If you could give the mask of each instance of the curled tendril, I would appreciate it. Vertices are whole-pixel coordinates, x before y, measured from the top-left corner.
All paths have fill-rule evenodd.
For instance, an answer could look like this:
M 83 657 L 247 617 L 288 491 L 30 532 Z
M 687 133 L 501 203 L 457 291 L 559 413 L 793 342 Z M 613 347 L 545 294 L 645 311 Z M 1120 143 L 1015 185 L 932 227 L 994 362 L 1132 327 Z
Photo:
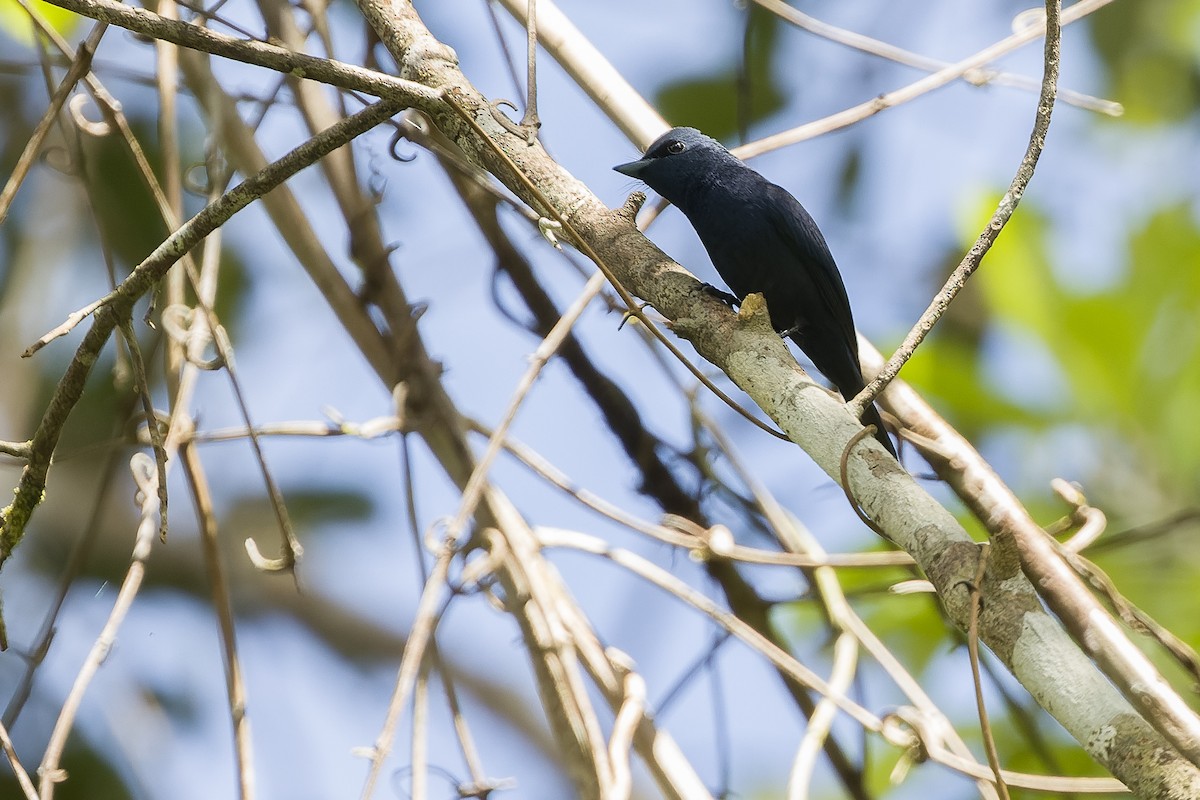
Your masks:
M 227 165 L 223 160 L 217 159 L 215 164 L 212 160 L 192 163 L 183 172 L 183 189 L 196 197 L 208 198 L 223 180 L 223 176 L 227 173 Z
M 174 341 L 181 345 L 186 359 L 193 365 L 200 369 L 210 371 L 222 368 L 225 364 L 224 359 L 217 355 L 210 359 L 197 358 L 193 354 L 194 338 L 204 336 L 203 346 L 206 347 L 214 342 L 207 325 L 195 326 L 197 310 L 182 304 L 174 304 L 163 309 L 160 319 L 164 332 Z M 226 344 L 223 329 L 218 329 L 216 336 L 222 337 L 222 344 Z
M 98 138 L 109 136 L 113 131 L 112 127 L 107 120 L 95 121 L 89 120 L 83 112 L 83 107 L 90 102 L 90 96 L 85 93 L 77 93 L 68 102 L 67 107 L 73 121 L 77 128 L 83 132 Z
M 407 140 L 407 131 L 402 127 L 398 127 L 390 140 L 388 147 L 388 154 L 395 160 L 404 163 L 410 163 L 416 159 L 417 155 L 416 151 L 409 155 L 402 155 L 398 152 L 397 147 L 401 141 Z

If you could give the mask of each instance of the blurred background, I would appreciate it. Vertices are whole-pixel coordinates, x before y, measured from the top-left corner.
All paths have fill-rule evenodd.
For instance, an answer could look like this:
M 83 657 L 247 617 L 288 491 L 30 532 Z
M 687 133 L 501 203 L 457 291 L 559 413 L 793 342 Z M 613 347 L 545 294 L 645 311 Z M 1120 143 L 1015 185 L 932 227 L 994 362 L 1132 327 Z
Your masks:
M 1055 476 L 1077 482 L 1110 524 L 1091 556 L 1131 600 L 1192 646 L 1200 640 L 1195 601 L 1200 501 L 1200 4 L 1186 0 L 1118 0 L 1064 30 L 1061 88 L 1121 104 L 1120 116 L 1060 102 L 1038 170 L 1017 213 L 969 286 L 902 374 L 980 450 L 1044 525 L 1068 512 L 1049 487 Z M 367 769 L 358 753 L 377 739 L 422 584 L 418 538 L 459 506 L 459 493 L 420 443 L 391 436 L 265 437 L 263 447 L 305 550 L 295 580 L 254 570 L 242 545 L 250 537 L 270 556 L 278 537 L 258 464 L 244 438 L 203 443 L 238 633 L 260 798 L 355 797 Z M 844 275 L 859 328 L 886 353 L 899 342 L 989 217 L 1026 149 L 1037 90 L 959 82 L 841 130 L 756 158 L 752 166 L 794 193 L 820 223 Z M 171 537 L 153 550 L 143 588 L 85 699 L 64 760 L 63 799 L 236 797 L 236 773 L 219 637 L 191 498 L 180 472 L 171 478 Z M 0 657 L 0 704 L 24 765 L 36 766 L 66 694 L 109 613 L 128 565 L 138 516 L 127 461 L 136 447 L 128 363 L 110 343 L 65 431 L 42 505 L 0 579 L 10 646 Z M 917 80 L 921 72 L 823 39 L 755 7 L 724 1 L 561 2 L 562 11 L 671 124 L 697 126 L 731 146 L 821 118 Z M 67 123 L 53 134 L 0 229 L 0 440 L 27 440 L 83 333 L 82 328 L 25 360 L 20 352 L 139 263 L 167 233 L 125 147 L 113 136 L 94 136 Z M 631 654 L 648 684 L 649 702 L 716 795 L 779 798 L 802 730 L 772 670 L 697 614 L 609 563 L 572 552 L 551 557 L 603 639 Z M 392 267 L 409 298 L 426 306 L 418 327 L 458 410 L 490 427 L 498 423 L 540 337 L 527 330 L 528 311 L 435 157 L 381 127 L 354 143 L 360 180 L 374 196 Z M 257 203 L 226 224 L 216 308 L 229 332 L 254 423 L 369 421 L 394 414 L 392 400 Z M 489 776 L 516 781 L 505 797 L 570 797 L 513 622 L 479 594 L 453 597 L 438 628 L 439 649 L 458 685 Z M 575 331 L 591 359 L 629 397 L 678 483 L 744 544 L 773 547 L 761 520 L 742 505 L 743 486 L 678 387 L 692 380 L 601 303 L 592 303 Z M 663 513 L 570 370 L 552 361 L 517 417 L 511 433 L 588 490 L 645 520 Z M 854 605 L 974 745 L 977 726 L 965 650 L 930 597 L 887 594 L 904 569 L 841 572 Z M 768 437 L 702 390 L 695 403 L 724 430 L 757 479 L 831 552 L 882 549 L 825 475 L 798 448 Z M 953 63 L 1010 34 L 1020 2 L 856 2 L 797 4 L 819 20 Z M 639 151 L 544 52 L 538 62 L 541 139 L 554 158 L 613 207 L 639 187 L 610 169 Z M 417 3 L 418 12 L 483 94 L 522 105 L 524 26 L 482 0 Z M 48 102 L 46 70 L 61 80 L 63 63 L 14 0 L 0 0 L 0 159 L 7 176 Z M 588 532 L 635 551 L 714 596 L 707 573 L 685 555 L 596 515 L 505 456 L 490 475 L 532 524 Z M 987 693 L 1006 766 L 1038 772 L 1101 773 L 993 660 Z M 162 165 L 154 46 L 114 26 L 104 37 L 92 67 L 119 101 L 156 169 Z M 308 137 L 290 90 L 274 73 L 214 58 L 211 68 L 271 158 Z M 802 574 L 764 566 L 744 571 L 789 634 L 797 658 L 826 674 L 830 640 Z M 898 754 L 842 720 L 834 727 L 876 797 L 972 796 L 973 782 L 935 765 L 917 768 L 895 787 L 888 780 Z M 579 294 L 591 265 L 552 250 L 522 216 L 501 205 L 498 222 L 561 310 Z M 360 283 L 343 219 L 319 169 L 289 181 L 319 240 L 353 286 Z M 293 8 L 305 31 L 320 16 L 339 60 L 363 64 L 370 40 L 353 3 Z M 466 776 L 444 706 L 428 720 L 434 797 L 452 797 Z M 702 280 L 718 280 L 686 219 L 668 208 L 647 235 Z M 192 405 L 201 433 L 243 425 L 224 373 L 203 373 Z M 211 134 L 185 80 L 178 110 L 183 174 L 198 184 Z M 215 30 L 264 37 L 263 9 L 246 0 L 221 4 Z M 902 701 L 881 670 L 866 663 L 855 692 L 873 710 Z M 407 723 L 376 797 L 409 797 Z M 141 323 L 134 314 L 159 406 L 168 403 L 158 332 Z M 992 65 L 1036 81 L 1042 73 L 1040 40 Z M 37 8 L 75 45 L 92 24 L 40 3 Z M 814 796 L 847 796 L 825 763 Z M 16 486 L 22 463 L 0 455 L 0 486 Z M 1158 659 L 1176 685 L 1191 693 L 1195 678 Z M 0 771 L 0 796 L 18 796 L 13 776 Z M 49 648 L 31 662 L 48 623 L 55 629 Z M 188 216 L 204 206 L 203 193 L 185 194 Z M 654 796 L 653 784 L 638 773 L 635 796 Z M 928 489 L 957 511 L 951 493 L 929 480 Z M 419 530 L 409 525 L 407 474 Z

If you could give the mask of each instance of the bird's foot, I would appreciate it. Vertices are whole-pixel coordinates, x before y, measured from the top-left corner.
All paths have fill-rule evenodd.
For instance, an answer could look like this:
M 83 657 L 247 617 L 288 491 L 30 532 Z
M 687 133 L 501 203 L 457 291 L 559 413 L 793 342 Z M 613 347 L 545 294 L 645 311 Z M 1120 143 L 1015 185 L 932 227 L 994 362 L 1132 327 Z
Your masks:
M 802 332 L 802 325 L 798 324 L 784 330 L 779 331 L 779 335 L 783 338 L 790 338 Z
M 722 290 L 708 283 L 703 283 L 701 289 L 707 294 L 723 302 L 733 308 L 737 308 L 741 302 L 736 296 L 728 292 Z

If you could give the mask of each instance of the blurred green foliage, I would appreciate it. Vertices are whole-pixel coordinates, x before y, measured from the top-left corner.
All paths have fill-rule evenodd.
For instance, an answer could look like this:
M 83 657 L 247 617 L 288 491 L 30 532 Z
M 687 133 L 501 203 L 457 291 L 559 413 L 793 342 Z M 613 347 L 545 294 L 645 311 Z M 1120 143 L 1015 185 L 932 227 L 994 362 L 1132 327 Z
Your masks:
M 16 0 L 0 0 L 0 35 L 6 35 L 26 45 L 33 44 L 35 29 L 28 14 Z M 78 29 L 82 18 L 75 14 L 39 0 L 30 0 L 30 5 L 56 30 L 64 36 L 69 37 Z
M 1136 2 L 1114 3 L 1092 18 L 1088 25 L 1096 52 L 1108 74 L 1107 96 L 1125 105 L 1127 121 L 1147 124 L 1166 124 L 1183 121 L 1194 114 L 1200 101 L 1200 45 L 1198 39 L 1200 4 L 1197 0 L 1140 0 Z
M 786 101 L 772 68 L 778 48 L 778 18 L 756 5 L 750 4 L 743 13 L 743 27 L 730 27 L 730 37 L 740 30 L 743 34 L 743 43 L 750 46 L 741 48 L 738 62 L 720 67 L 711 74 L 687 77 L 661 85 L 655 93 L 654 104 L 671 125 L 696 127 L 716 139 L 727 143 L 752 123 L 767 118 L 781 109 Z

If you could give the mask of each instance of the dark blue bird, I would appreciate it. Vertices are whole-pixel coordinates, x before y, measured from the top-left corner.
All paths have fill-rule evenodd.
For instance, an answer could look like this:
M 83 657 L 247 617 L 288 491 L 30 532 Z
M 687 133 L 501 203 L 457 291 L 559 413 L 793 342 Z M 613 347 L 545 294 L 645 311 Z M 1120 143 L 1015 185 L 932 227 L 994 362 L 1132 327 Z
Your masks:
M 847 401 L 864 387 L 852 314 L 844 284 L 823 235 L 810 215 L 788 191 L 772 183 L 731 154 L 723 145 L 693 128 L 673 128 L 650 145 L 642 159 L 613 168 L 617 171 L 642 181 L 681 210 L 696 230 L 714 265 L 734 296 L 713 290 L 728 301 L 740 301 L 753 292 L 764 294 L 774 329 L 793 340 Z M 863 423 L 876 425 L 876 438 L 894 457 L 896 453 L 877 410 L 872 404 L 863 412 Z

